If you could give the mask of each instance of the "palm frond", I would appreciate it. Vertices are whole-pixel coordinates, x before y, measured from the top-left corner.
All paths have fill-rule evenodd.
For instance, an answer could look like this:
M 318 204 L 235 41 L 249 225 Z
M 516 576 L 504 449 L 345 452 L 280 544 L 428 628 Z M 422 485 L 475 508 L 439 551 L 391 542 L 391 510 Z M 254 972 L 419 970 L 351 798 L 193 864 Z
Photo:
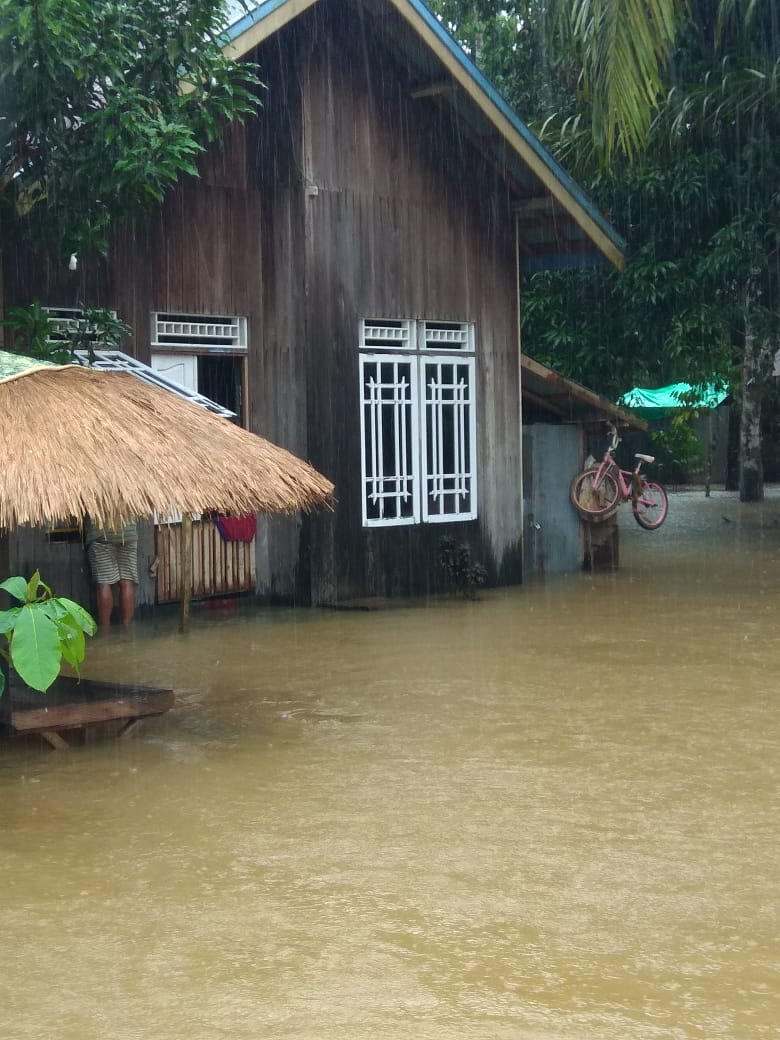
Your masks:
M 553 0 L 551 8 L 554 29 L 567 40 L 582 69 L 581 86 L 592 108 L 593 134 L 597 148 L 607 161 L 617 148 L 631 158 L 640 152 L 647 139 L 654 114 L 664 94 L 664 72 L 681 26 L 688 17 L 688 0 Z

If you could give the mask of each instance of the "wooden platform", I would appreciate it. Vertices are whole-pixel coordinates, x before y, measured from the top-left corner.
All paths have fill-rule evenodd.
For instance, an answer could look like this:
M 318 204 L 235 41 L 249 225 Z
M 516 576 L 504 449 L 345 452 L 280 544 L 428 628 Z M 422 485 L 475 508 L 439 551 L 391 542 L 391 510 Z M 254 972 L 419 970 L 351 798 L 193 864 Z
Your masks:
M 89 680 L 59 677 L 47 693 L 43 694 L 17 683 L 11 682 L 10 689 L 0 701 L 0 721 L 17 734 L 37 733 L 53 747 L 60 750 L 70 747 L 63 735 L 63 731 L 79 729 L 98 723 L 121 722 L 118 737 L 129 737 L 142 718 L 163 714 L 173 706 L 175 698 L 172 690 Z

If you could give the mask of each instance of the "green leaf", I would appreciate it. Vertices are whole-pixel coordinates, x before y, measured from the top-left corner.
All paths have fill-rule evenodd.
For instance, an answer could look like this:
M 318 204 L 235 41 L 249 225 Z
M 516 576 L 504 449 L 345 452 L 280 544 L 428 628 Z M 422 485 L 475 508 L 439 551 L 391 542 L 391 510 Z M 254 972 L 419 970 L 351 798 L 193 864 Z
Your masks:
M 11 595 L 22 602 L 26 602 L 28 582 L 22 576 L 15 576 L 7 579 L 0 584 L 0 589 L 7 591 Z
M 68 614 L 68 610 L 63 606 L 59 599 L 55 598 L 40 602 L 40 608 L 52 621 L 57 622 L 61 618 Z
M 60 636 L 56 625 L 37 604 L 29 604 L 22 607 L 17 619 L 11 644 L 11 659 L 13 666 L 24 682 L 32 688 L 44 693 L 51 686 L 59 673 L 61 660 Z
M 38 588 L 41 582 L 40 575 L 40 571 L 36 570 L 27 584 L 26 595 L 26 600 L 28 603 L 34 601 L 37 597 Z
M 0 612 L 0 634 L 8 633 L 13 631 L 17 618 L 22 608 L 20 607 L 15 607 L 8 610 Z
M 78 604 L 66 597 L 58 597 L 53 601 L 61 606 L 66 612 L 72 616 L 86 634 L 90 635 L 94 635 L 97 630 L 97 625 L 91 614 Z
M 26 598 L 26 602 L 32 602 L 39 599 L 39 589 L 44 589 L 44 596 L 51 597 L 52 593 L 51 588 L 42 581 L 39 570 L 36 570 L 27 585 Z
M 58 625 L 60 636 L 60 648 L 62 656 L 71 667 L 79 674 L 79 666 L 83 662 L 86 650 L 84 632 L 78 622 L 70 615 L 65 615 L 60 621 Z

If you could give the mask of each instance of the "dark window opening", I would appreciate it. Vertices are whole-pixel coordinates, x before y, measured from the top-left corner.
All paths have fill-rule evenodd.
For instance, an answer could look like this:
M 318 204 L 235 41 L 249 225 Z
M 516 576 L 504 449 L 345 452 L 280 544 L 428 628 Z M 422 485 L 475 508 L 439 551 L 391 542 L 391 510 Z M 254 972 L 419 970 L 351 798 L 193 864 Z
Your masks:
M 244 374 L 244 358 L 234 356 L 200 355 L 197 360 L 198 370 L 198 392 L 211 400 L 236 413 L 235 421 L 240 425 L 245 425 L 243 384 Z

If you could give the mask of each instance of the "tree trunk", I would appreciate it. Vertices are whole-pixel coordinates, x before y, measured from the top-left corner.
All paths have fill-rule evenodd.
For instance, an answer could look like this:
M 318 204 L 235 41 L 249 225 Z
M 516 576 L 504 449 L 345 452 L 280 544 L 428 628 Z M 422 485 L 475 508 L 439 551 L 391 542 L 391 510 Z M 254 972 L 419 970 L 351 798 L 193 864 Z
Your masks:
M 740 436 L 740 469 L 739 492 L 740 501 L 747 502 L 762 501 L 764 496 L 760 430 L 762 403 L 771 357 L 770 342 L 757 338 L 750 323 L 749 306 L 746 306 L 746 319 L 742 374 L 742 402 Z
M 725 490 L 735 492 L 739 490 L 739 465 L 741 417 L 740 404 L 735 395 L 729 408 L 727 443 Z

